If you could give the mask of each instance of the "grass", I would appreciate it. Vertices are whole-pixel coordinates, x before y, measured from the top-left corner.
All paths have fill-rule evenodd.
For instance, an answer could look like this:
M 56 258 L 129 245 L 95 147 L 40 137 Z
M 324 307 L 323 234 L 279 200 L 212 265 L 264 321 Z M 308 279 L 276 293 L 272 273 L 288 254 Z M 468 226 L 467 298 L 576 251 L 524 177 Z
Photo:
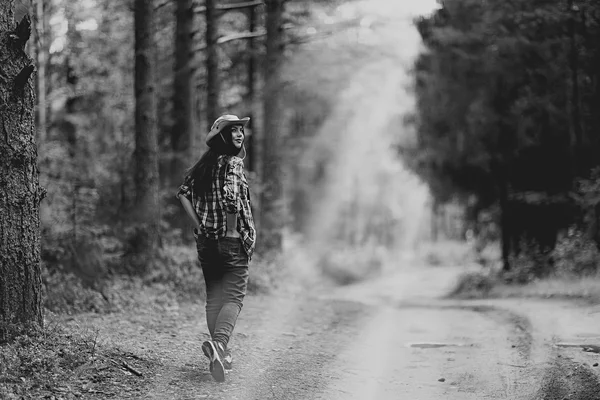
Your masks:
M 525 297 L 548 298 L 562 298 L 583 299 L 595 303 L 600 303 L 600 274 L 599 276 L 563 278 L 550 278 L 538 280 L 526 285 L 518 286 L 513 286 L 500 284 L 494 289 L 492 293 L 499 297 Z
M 524 274 L 523 266 L 518 267 L 511 274 L 503 274 L 500 270 L 500 248 L 496 245 L 488 245 L 476 252 L 470 245 L 464 242 L 450 241 L 423 244 L 419 250 L 419 257 L 424 264 L 434 267 L 479 265 L 484 267 L 478 271 L 466 272 L 461 275 L 448 295 L 449 298 L 470 299 L 493 298 L 554 298 L 579 299 L 594 303 L 600 303 L 600 273 L 595 275 L 579 276 L 568 271 L 564 272 L 560 276 L 556 275 L 540 279 L 535 279 L 525 284 L 507 283 L 508 278 L 514 278 Z M 572 259 L 568 262 L 577 262 Z
M 595 304 L 600 303 L 600 275 L 584 277 L 551 277 L 535 280 L 529 283 L 518 285 L 514 284 L 510 285 L 505 283 L 500 274 L 492 272 L 474 272 L 464 274 L 460 277 L 456 285 L 448 296 L 452 298 L 468 299 L 489 298 L 552 298 L 581 299 Z
M 12 341 L 0 343 L 0 399 L 31 399 L 54 398 L 58 399 L 87 398 L 91 399 L 112 397 L 115 388 L 141 387 L 146 383 L 143 378 L 127 372 L 123 367 L 123 363 L 130 355 L 123 353 L 117 348 L 106 347 L 98 343 L 98 331 L 65 329 L 62 325 L 52 319 L 52 314 L 48 315 L 45 328 L 18 332 L 14 331 Z M 136 371 L 145 371 L 150 363 L 136 358 Z

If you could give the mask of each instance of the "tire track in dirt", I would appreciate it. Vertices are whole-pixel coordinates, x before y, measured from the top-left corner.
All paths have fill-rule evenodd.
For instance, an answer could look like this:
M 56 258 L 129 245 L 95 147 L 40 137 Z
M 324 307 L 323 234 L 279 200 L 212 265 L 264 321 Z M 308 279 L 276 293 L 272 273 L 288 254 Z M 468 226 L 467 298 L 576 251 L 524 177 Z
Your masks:
M 531 356 L 533 342 L 532 323 L 526 316 L 504 308 L 487 304 L 471 304 L 467 301 L 462 302 L 438 300 L 423 302 L 417 302 L 403 301 L 397 304 L 399 308 L 417 308 L 443 310 L 464 310 L 478 313 L 497 322 L 498 324 L 503 325 L 510 326 L 513 333 L 508 339 L 513 343 L 513 348 L 517 349 L 521 358 L 525 360 L 529 360 Z
M 530 363 L 531 359 L 533 342 L 532 325 L 531 321 L 525 316 L 506 309 L 487 305 L 483 306 L 479 306 L 462 306 L 461 308 L 477 312 L 496 320 L 501 324 L 504 324 L 512 327 L 514 342 L 517 343 L 513 345 L 519 353 L 521 359 Z
M 600 399 L 600 381 L 596 373 L 588 365 L 573 361 L 566 357 L 562 356 L 560 350 L 555 350 L 551 366 L 547 368 L 543 376 L 540 389 L 531 400 L 596 400 Z
M 532 360 L 534 341 L 531 323 L 527 317 L 510 310 L 486 304 L 472 304 L 468 302 L 445 300 L 430 300 L 417 302 L 403 301 L 397 305 L 402 309 L 411 309 L 437 311 L 451 319 L 461 319 L 466 324 L 482 324 L 480 318 L 490 321 L 493 325 L 471 337 L 467 336 L 477 344 L 477 350 L 464 358 L 461 378 L 456 380 L 457 388 L 467 391 L 477 392 L 476 399 L 483 398 L 484 394 L 489 398 L 528 399 L 533 391 L 533 382 L 537 365 Z M 499 387 L 492 389 L 486 387 L 496 380 L 500 382 Z M 480 317 L 475 317 L 463 314 L 466 312 Z M 452 327 L 457 331 L 460 335 L 460 327 Z M 469 328 L 461 334 L 469 335 Z M 482 372 L 484 368 L 490 372 Z

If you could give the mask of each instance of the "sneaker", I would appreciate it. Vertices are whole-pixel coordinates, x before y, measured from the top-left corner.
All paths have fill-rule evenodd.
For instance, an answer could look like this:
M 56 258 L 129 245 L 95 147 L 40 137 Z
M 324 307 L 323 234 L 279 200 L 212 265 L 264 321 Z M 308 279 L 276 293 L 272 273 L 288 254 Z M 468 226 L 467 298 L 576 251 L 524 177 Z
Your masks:
M 221 344 L 215 341 L 205 341 L 202 345 L 202 350 L 205 355 L 210 361 L 209 370 L 214 379 L 218 382 L 225 382 L 225 369 L 222 361 L 225 355 L 225 352 Z
M 225 353 L 223 359 L 222 359 L 224 367 L 226 371 L 230 371 L 232 368 L 232 356 L 231 351 L 228 347 L 225 351 Z
M 211 353 L 212 355 L 212 350 L 209 341 L 204 341 L 201 347 L 201 348 L 204 354 L 209 360 L 209 370 L 212 375 L 213 367 L 213 363 Z

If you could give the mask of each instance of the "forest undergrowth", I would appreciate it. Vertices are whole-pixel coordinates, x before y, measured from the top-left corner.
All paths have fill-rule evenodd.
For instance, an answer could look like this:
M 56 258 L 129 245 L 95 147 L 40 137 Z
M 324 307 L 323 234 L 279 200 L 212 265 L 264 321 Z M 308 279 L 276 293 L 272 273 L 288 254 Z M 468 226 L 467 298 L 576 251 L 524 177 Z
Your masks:
M 204 281 L 194 245 L 181 242 L 164 246 L 153 269 L 143 276 L 114 273 L 119 270 L 106 256 L 105 263 L 94 263 L 112 272 L 95 276 L 83 273 L 89 266 L 72 267 L 72 257 L 64 257 L 65 262 L 44 266 L 42 274 L 44 293 L 44 327 L 26 329 L 11 327 L 9 336 L 0 339 L 0 399 L 41 399 L 106 398 L 118 393 L 123 397 L 136 396 L 147 384 L 145 372 L 153 368 L 156 360 L 138 357 L 119 348 L 117 344 L 103 341 L 97 329 L 68 324 L 64 321 L 77 320 L 77 314 L 120 314 L 149 312 L 155 314 L 194 303 L 203 303 L 205 298 Z M 284 272 L 281 261 L 282 255 L 266 257 L 256 255 L 251 262 L 252 273 L 249 283 L 249 295 L 264 294 L 275 288 L 278 276 Z
M 0 341 L 0 400 L 23 399 L 44 399 L 107 398 L 107 392 L 119 391 L 124 396 L 126 392 L 142 390 L 144 385 L 144 372 L 152 361 L 142 359 L 115 346 L 100 343 L 98 330 L 87 328 L 66 328 L 55 314 L 46 309 L 44 319 L 46 325 L 42 328 L 14 328 L 9 330 L 11 337 Z
M 579 299 L 596 304 L 600 303 L 600 252 L 596 245 L 579 232 L 573 230 L 561 237 L 553 250 L 545 253 L 536 248 L 532 248 L 527 251 L 511 258 L 511 270 L 503 270 L 499 257 L 499 243 L 490 243 L 483 246 L 470 246 L 466 243 L 463 244 L 465 258 L 481 266 L 480 271 L 463 273 L 449 295 L 450 297 L 467 299 L 484 298 L 499 298 L 518 297 Z

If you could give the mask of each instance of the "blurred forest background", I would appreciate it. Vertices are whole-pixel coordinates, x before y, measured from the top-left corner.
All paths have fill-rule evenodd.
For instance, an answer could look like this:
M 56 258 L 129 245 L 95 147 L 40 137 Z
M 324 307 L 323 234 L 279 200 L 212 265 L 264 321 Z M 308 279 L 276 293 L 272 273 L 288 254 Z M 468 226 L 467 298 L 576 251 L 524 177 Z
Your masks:
M 32 15 L 33 36 L 27 49 L 35 63 L 36 121 L 40 183 L 48 192 L 41 204 L 42 255 L 45 307 L 56 312 L 108 311 L 136 302 L 125 295 L 138 292 L 140 287 L 160 287 L 159 295 L 189 298 L 202 296 L 202 279 L 189 222 L 174 195 L 185 171 L 204 151 L 204 136 L 215 118 L 224 112 L 252 118 L 247 133 L 248 156 L 245 161 L 260 235 L 250 285 L 252 291 L 271 289 L 290 264 L 281 262 L 287 247 L 296 250 L 310 241 L 320 267 L 345 284 L 380 270 L 382 249 L 393 249 L 402 234 L 398 192 L 383 202 L 379 201 L 393 170 L 361 177 L 354 176 L 361 164 L 347 174 L 351 188 L 333 194 L 330 183 L 335 179 L 338 145 L 349 125 L 348 117 L 331 118 L 340 96 L 357 70 L 381 56 L 381 50 L 360 35 L 376 27 L 368 13 L 369 3 L 337 0 L 286 1 L 194 0 L 169 1 L 43 0 L 15 2 L 15 20 Z M 394 116 L 400 122 L 403 109 L 392 105 Z M 328 218 L 316 211 L 327 203 Z M 360 13 L 346 5 L 359 4 Z M 367 137 L 357 126 L 356 135 Z
M 186 298 L 201 295 L 199 270 L 190 226 L 174 194 L 185 170 L 204 150 L 203 137 L 214 119 L 223 112 L 251 117 L 246 164 L 260 236 L 251 279 L 251 290 L 267 290 L 292 262 L 281 262 L 286 249 L 310 251 L 321 270 L 345 284 L 378 271 L 398 248 L 416 248 L 427 239 L 467 242 L 479 263 L 500 267 L 503 279 L 523 284 L 551 274 L 588 275 L 598 272 L 600 236 L 600 95 L 597 88 L 600 71 L 600 4 L 592 0 L 482 2 L 475 0 L 443 0 L 435 12 L 413 21 L 424 44 L 412 68 L 412 82 L 397 82 L 393 90 L 415 94 L 414 108 L 401 104 L 377 129 L 391 131 L 394 157 L 421 179 L 417 182 L 396 166 L 365 175 L 364 166 L 376 160 L 343 147 L 344 130 L 353 130 L 347 141 L 377 135 L 368 117 L 356 118 L 357 107 L 339 111 L 340 92 L 350 99 L 356 71 L 382 56 L 381 43 L 375 46 L 360 33 L 377 25 L 367 14 L 353 12 L 348 6 L 366 2 L 329 0 L 292 1 L 190 0 L 175 1 L 42 0 L 16 2 L 16 21 L 26 14 L 33 15 L 34 36 L 27 48 L 36 65 L 36 123 L 41 185 L 49 191 L 41 206 L 43 276 L 46 307 L 56 311 L 111 310 L 128 300 L 119 296 L 137 285 L 155 284 Z M 438 263 L 448 263 L 451 255 L 439 253 Z M 491 258 L 485 255 L 488 248 L 498 249 Z
M 415 87 L 418 106 L 412 118 L 417 134 L 413 141 L 403 148 L 407 162 L 428 184 L 437 203 L 456 201 L 464 206 L 468 232 L 482 242 L 492 239 L 501 241 L 504 276 L 511 281 L 522 283 L 554 274 L 581 275 L 589 276 L 597 273 L 599 267 L 600 225 L 600 26 L 600 3 L 594 0 L 510 1 L 445 0 L 433 15 L 417 19 L 416 25 L 426 47 L 415 64 Z

